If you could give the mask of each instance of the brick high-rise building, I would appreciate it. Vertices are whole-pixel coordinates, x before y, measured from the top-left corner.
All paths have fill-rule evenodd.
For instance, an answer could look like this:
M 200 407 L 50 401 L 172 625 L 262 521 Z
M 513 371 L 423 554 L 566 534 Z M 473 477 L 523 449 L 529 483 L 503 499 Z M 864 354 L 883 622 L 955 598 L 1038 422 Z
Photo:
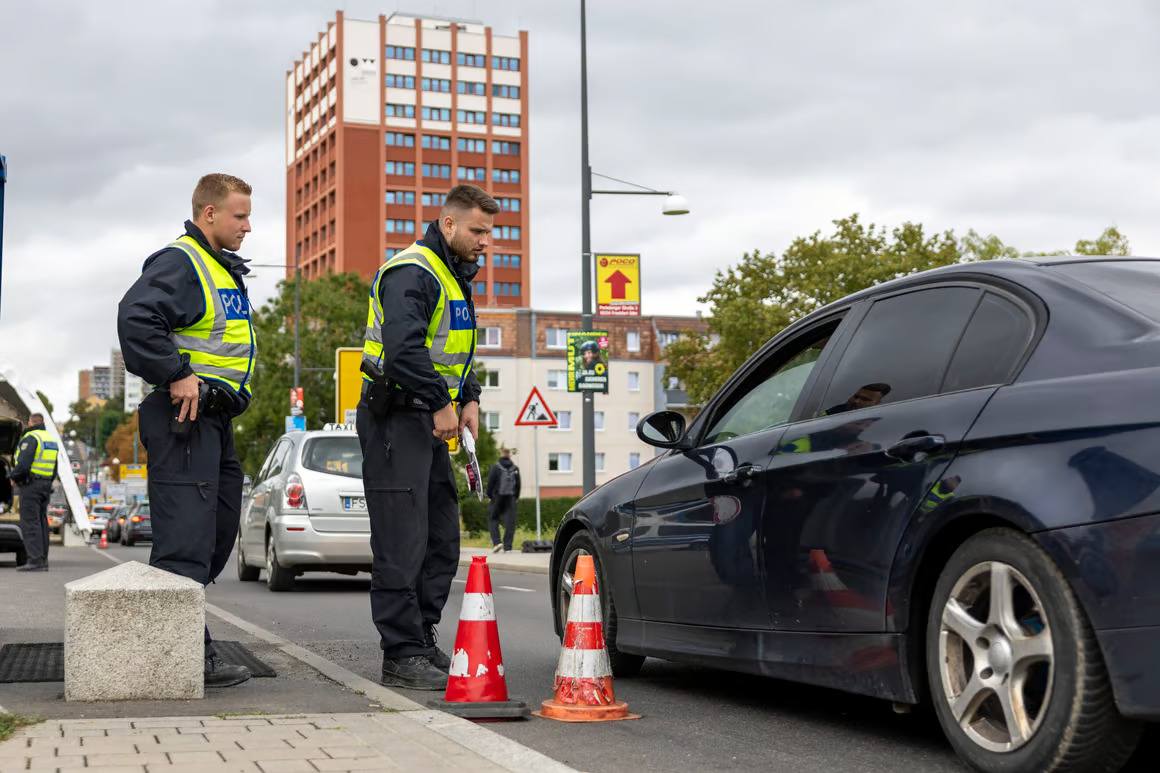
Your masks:
M 341 11 L 286 75 L 287 263 L 299 262 L 304 278 L 314 278 L 328 271 L 354 271 L 369 279 L 384 260 L 415 241 L 436 216 L 446 191 L 459 182 L 473 182 L 491 193 L 504 209 L 495 219 L 494 241 L 474 286 L 477 307 L 530 307 L 527 32 L 502 37 L 480 22 L 392 14 L 373 21 L 346 19 Z

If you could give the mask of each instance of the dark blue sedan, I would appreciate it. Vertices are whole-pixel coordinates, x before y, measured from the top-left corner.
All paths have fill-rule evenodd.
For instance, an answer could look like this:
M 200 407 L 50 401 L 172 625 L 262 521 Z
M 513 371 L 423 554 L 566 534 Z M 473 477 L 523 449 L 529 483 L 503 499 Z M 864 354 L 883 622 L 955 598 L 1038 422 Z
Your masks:
M 953 747 L 969 764 L 982 771 L 1115 771 L 1128 759 L 1148 722 L 1160 721 L 1160 260 L 1068 258 L 973 263 L 933 270 L 863 291 L 807 316 L 772 339 L 739 370 L 689 424 L 676 412 L 653 413 L 638 425 L 640 439 L 664 450 L 655 460 L 604 485 L 577 504 L 556 532 L 551 568 L 556 626 L 563 629 L 577 555 L 595 555 L 614 674 L 631 677 L 648 655 L 838 688 L 906 704 L 930 702 Z

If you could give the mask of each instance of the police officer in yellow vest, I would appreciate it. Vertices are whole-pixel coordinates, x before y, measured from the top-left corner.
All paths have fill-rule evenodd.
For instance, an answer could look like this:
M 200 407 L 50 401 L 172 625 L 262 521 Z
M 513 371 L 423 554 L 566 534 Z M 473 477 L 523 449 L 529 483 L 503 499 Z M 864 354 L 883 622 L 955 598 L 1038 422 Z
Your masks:
M 185 234 L 146 259 L 142 273 L 119 305 L 118 331 L 126 368 L 155 387 L 138 408 L 140 435 L 147 452 L 147 470 L 153 537 L 150 565 L 208 584 L 224 569 L 238 532 L 243 476 L 234 446 L 232 420 L 248 407 L 256 352 L 248 296 L 243 277 L 248 271 L 244 260 L 234 254 L 250 231 L 251 187 L 240 179 L 223 173 L 203 176 L 193 192 L 193 220 L 185 222 Z M 227 664 L 218 659 L 207 627 L 205 634 L 205 686 L 222 687 L 244 682 L 251 674 L 243 666 Z
M 28 429 L 20 441 L 15 466 L 9 476 L 12 481 L 20 486 L 20 523 L 28 561 L 17 571 L 46 571 L 49 546 L 49 528 L 47 520 L 47 509 L 56 472 L 59 449 L 57 443 L 45 429 L 43 416 L 37 412 L 30 416 Z
M 436 645 L 435 632 L 455 574 L 459 555 L 459 522 L 456 489 L 446 442 L 465 429 L 477 435 L 479 385 L 471 370 L 476 341 L 475 316 L 470 287 L 488 243 L 498 205 L 485 191 L 468 184 L 450 189 L 437 220 L 430 224 L 423 238 L 382 265 L 373 279 L 364 347 L 364 370 L 383 373 L 379 380 L 366 379 L 357 412 L 357 428 L 364 455 L 363 476 L 369 514 L 373 557 L 371 608 L 383 649 L 382 682 L 387 685 L 432 690 L 444 690 L 451 659 Z

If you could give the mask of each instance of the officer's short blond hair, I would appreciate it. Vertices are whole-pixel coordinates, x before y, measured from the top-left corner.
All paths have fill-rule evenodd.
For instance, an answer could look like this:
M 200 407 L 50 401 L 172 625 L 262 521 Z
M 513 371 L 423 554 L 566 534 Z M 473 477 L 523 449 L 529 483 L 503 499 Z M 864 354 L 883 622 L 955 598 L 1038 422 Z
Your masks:
M 220 206 L 231 193 L 241 193 L 248 196 L 252 193 L 251 186 L 238 177 L 222 173 L 212 173 L 204 176 L 199 180 L 193 192 L 192 201 L 193 219 L 197 219 L 207 206 Z

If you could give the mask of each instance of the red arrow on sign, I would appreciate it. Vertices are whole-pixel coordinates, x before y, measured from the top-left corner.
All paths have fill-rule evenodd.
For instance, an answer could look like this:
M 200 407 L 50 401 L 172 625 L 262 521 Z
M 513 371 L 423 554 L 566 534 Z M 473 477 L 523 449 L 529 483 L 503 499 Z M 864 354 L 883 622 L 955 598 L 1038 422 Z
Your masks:
M 633 281 L 620 271 L 618 269 L 604 281 L 611 284 L 611 299 L 616 300 L 622 300 L 626 299 L 626 294 L 625 289 L 627 284 L 631 284 Z

